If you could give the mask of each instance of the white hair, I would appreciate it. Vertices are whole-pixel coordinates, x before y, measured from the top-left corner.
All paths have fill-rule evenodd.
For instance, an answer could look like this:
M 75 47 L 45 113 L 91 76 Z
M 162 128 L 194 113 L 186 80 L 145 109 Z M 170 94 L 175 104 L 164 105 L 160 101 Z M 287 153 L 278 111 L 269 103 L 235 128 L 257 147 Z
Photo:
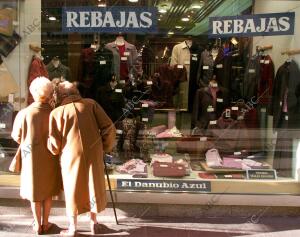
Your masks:
M 35 101 L 39 101 L 44 102 L 48 100 L 53 95 L 54 89 L 53 85 L 49 79 L 45 77 L 36 77 L 31 83 L 29 89 Z
M 58 89 L 59 95 L 63 97 L 65 96 L 74 95 L 78 95 L 79 93 L 78 89 L 77 89 L 76 85 L 68 81 L 64 81 L 64 82 L 58 84 Z

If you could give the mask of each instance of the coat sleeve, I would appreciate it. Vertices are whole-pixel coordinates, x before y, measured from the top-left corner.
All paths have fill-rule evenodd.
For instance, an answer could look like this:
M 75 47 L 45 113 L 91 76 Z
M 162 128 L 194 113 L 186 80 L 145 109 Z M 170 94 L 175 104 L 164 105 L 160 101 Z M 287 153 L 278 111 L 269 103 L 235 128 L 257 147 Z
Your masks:
M 170 65 L 172 66 L 178 64 L 179 64 L 178 61 L 178 47 L 175 45 L 173 48 L 172 53 Z
M 99 104 L 95 103 L 94 106 L 94 112 L 98 126 L 98 127 L 100 131 L 103 145 L 103 148 L 105 152 L 110 152 L 112 149 L 115 143 L 116 133 L 116 129 L 113 123 L 109 117 L 107 115 Z
M 12 131 L 11 136 L 15 142 L 16 141 L 19 145 L 21 143 L 22 133 L 22 125 L 24 118 L 24 112 L 22 109 L 17 115 L 14 121 L 13 127 Z
M 52 112 L 50 115 L 49 122 L 49 132 L 48 143 L 47 145 L 50 152 L 54 155 L 59 155 L 61 151 L 62 141 L 62 123 L 60 117 L 61 117 L 60 114 L 56 114 Z

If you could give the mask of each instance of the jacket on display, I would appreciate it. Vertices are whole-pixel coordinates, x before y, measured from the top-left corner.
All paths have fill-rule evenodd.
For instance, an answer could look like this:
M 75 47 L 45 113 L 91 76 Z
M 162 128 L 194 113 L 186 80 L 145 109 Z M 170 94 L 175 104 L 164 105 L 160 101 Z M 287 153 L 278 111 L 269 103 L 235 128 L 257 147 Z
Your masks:
M 199 86 L 201 87 L 205 87 L 208 86 L 210 78 L 211 80 L 213 76 L 214 64 L 215 63 L 210 51 L 206 49 L 202 52 L 200 60 L 199 65 L 197 76 L 199 82 Z
M 97 93 L 96 100 L 103 108 L 107 114 L 113 122 L 120 121 L 124 119 L 124 113 L 122 109 L 125 107 L 124 91 L 120 85 L 118 85 L 114 88 L 111 87 L 110 83 L 108 83 L 104 86 L 102 86 L 98 88 Z
M 219 84 L 230 92 L 231 90 L 231 80 L 232 60 L 232 56 L 230 55 L 225 55 L 223 51 L 224 50 L 220 48 L 217 56 L 215 60 L 214 61 L 214 74 L 216 75 L 216 79 Z
M 202 50 L 203 51 L 202 47 L 199 46 L 195 44 L 194 43 L 190 49 L 191 55 L 189 78 L 188 101 L 188 111 L 191 112 L 193 111 L 193 108 L 195 96 L 198 88 L 197 74 L 199 66 L 199 62 L 201 57 Z
M 246 68 L 244 79 L 243 88 L 243 98 L 249 101 L 254 97 L 256 98 L 257 97 L 258 83 L 260 79 L 260 60 L 258 56 L 255 56 L 250 59 Z
M 41 76 L 48 78 L 49 76 L 45 65 L 41 59 L 35 56 L 33 56 L 29 69 L 28 77 L 27 82 L 28 93 L 27 102 L 28 105 L 32 103 L 34 101 L 32 96 L 29 90 L 29 87 L 32 81 L 38 77 L 42 77 Z
M 135 76 L 139 73 L 137 68 L 138 66 L 138 55 L 137 50 L 135 46 L 125 41 L 125 51 L 123 56 L 120 56 L 120 53 L 119 48 L 115 41 L 105 45 L 105 48 L 109 49 L 112 52 L 113 56 L 113 71 L 119 81 L 120 77 L 121 63 L 126 62 L 127 64 L 128 73 L 131 73 Z
M 66 213 L 71 216 L 78 215 L 89 211 L 98 213 L 105 209 L 107 203 L 106 196 L 105 178 L 103 158 L 104 152 L 110 152 L 114 146 L 116 131 L 112 122 L 101 107 L 94 100 L 88 99 L 82 99 L 80 96 L 74 95 L 66 98 L 62 101 L 62 105 L 53 110 L 50 114 L 48 148 L 52 154 L 59 155 L 64 186 L 64 190 L 66 203 Z M 90 206 L 92 198 L 95 202 Z
M 274 71 L 274 64 L 270 56 L 266 55 L 267 56 L 261 56 L 260 59 L 260 76 L 258 84 L 258 104 L 264 105 L 268 105 L 271 101 L 272 97 L 272 92 L 274 77 L 275 72 Z
M 273 128 L 281 128 L 282 115 L 285 113 L 287 115 L 286 119 L 288 122 L 287 128 L 300 128 L 300 72 L 299 67 L 296 62 L 293 60 L 289 62 L 287 60 L 277 71 L 275 79 L 273 84 L 272 101 L 270 111 L 270 115 L 273 115 Z M 287 104 L 287 111 L 285 112 L 284 111 L 285 104 Z
M 64 65 L 60 62 L 59 63 L 57 67 L 56 68 L 52 62 L 50 62 L 46 67 L 49 75 L 49 79 L 51 80 L 55 78 L 59 78 L 63 77 L 64 79 L 68 81 L 72 80 L 70 73 L 70 68 Z
M 151 95 L 151 99 L 161 102 L 165 103 L 164 107 L 171 108 L 175 106 L 177 107 L 178 105 L 176 100 L 174 106 L 173 97 L 174 95 L 178 94 L 178 90 L 180 83 L 181 83 L 187 80 L 187 76 L 186 69 L 184 68 L 178 68 L 178 65 L 171 66 L 164 64 L 159 67 L 156 74 L 154 75 Z
M 181 104 L 179 108 L 186 109 L 188 108 L 188 99 L 189 91 L 188 93 L 189 86 L 189 82 L 188 84 L 190 72 L 190 64 L 191 58 L 190 49 L 186 42 L 186 41 L 183 42 L 174 46 L 172 52 L 171 60 L 170 64 L 171 66 L 176 65 L 182 65 L 186 68 L 187 76 L 187 81 L 180 84 L 179 87 L 178 101 L 180 101 L 180 105 Z
M 216 121 L 222 114 L 224 110 L 227 106 L 229 104 L 228 97 L 228 91 L 226 88 L 222 87 L 218 87 L 216 93 L 216 97 L 215 99 L 210 87 L 203 87 L 205 88 L 198 89 L 196 94 L 194 107 L 192 117 L 192 127 L 197 127 L 201 129 L 205 129 L 209 126 L 212 121 L 216 122 Z
M 111 81 L 113 74 L 113 56 L 111 51 L 103 47 L 94 53 L 94 74 L 93 83 L 91 89 L 93 97 L 93 98 L 97 98 L 97 92 L 100 87 L 104 86 Z

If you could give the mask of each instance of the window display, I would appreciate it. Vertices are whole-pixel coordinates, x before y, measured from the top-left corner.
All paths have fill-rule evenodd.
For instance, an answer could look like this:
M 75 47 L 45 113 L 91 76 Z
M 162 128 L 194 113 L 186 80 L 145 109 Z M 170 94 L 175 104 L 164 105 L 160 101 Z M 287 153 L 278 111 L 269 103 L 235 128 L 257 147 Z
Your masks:
M 212 2 L 204 1 L 202 10 L 193 9 L 178 2 L 164 6 L 162 0 L 145 2 L 131 3 L 123 1 L 124 7 L 133 7 L 121 16 L 128 26 L 123 32 L 106 17 L 101 24 L 106 29 L 97 26 L 96 12 L 98 1 L 57 1 L 57 7 L 47 0 L 41 0 L 42 17 L 38 43 L 26 37 L 30 44 L 22 45 L 23 36 L 12 22 L 17 20 L 10 7 L 0 5 L 0 52 L 5 59 L 0 66 L 0 112 L 0 141 L 0 168 L 7 175 L 9 163 L 17 146 L 10 140 L 9 135 L 14 116 L 17 112 L 15 98 L 8 95 L 17 93 L 18 85 L 26 92 L 19 96 L 27 99 L 27 105 L 33 101 L 27 87 L 38 76 L 75 82 L 82 97 L 97 100 L 117 128 L 117 140 L 113 151 L 105 156 L 116 190 L 155 190 L 155 185 L 170 185 L 165 189 L 158 187 L 158 191 L 186 191 L 197 192 L 197 188 L 188 188 L 183 185 L 199 185 L 198 192 L 219 192 L 224 180 L 232 185 L 232 179 L 240 183 L 240 192 L 256 193 L 256 189 L 243 191 L 242 185 L 254 182 L 269 185 L 266 180 L 274 182 L 273 189 L 265 192 L 276 194 L 276 185 L 281 186 L 280 181 L 294 182 L 298 180 L 300 128 L 300 63 L 296 40 L 299 35 L 297 14 L 292 18 L 279 18 L 280 26 L 270 20 L 267 26 L 272 34 L 265 29 L 259 29 L 258 21 L 262 19 L 260 13 L 273 14 L 272 1 L 263 4 L 245 0 L 233 13 L 230 9 L 222 12 L 228 4 L 228 0 Z M 29 52 L 31 60 L 26 80 L 14 77 L 5 66 L 9 56 L 19 44 Z M 85 30 L 80 28 L 67 32 L 63 13 L 75 11 L 78 16 L 89 7 L 92 28 Z M 151 30 L 129 23 L 135 20 L 131 12 L 152 9 L 157 7 L 157 15 L 149 15 L 148 23 L 155 18 Z M 239 32 L 237 21 L 231 26 L 228 19 L 235 14 L 248 17 L 243 32 Z M 116 0 L 103 3 L 113 12 L 115 7 L 120 7 Z M 175 8 L 180 6 L 185 10 L 176 16 Z M 210 17 L 219 17 L 216 22 L 208 24 Z M 289 23 L 289 30 L 285 36 L 283 27 Z M 159 10 L 166 7 L 167 15 Z M 157 31 L 152 30 L 157 22 Z M 175 189 L 177 184 L 184 189 Z M 212 33 L 210 26 L 216 27 Z M 102 12 L 107 8 L 100 6 Z M 3 21 L 9 25 L 4 28 Z M 296 30 L 291 34 L 293 25 Z M 288 12 L 293 7 L 283 10 Z M 256 32 L 251 28 L 256 26 Z M 276 42 L 277 36 L 281 41 Z

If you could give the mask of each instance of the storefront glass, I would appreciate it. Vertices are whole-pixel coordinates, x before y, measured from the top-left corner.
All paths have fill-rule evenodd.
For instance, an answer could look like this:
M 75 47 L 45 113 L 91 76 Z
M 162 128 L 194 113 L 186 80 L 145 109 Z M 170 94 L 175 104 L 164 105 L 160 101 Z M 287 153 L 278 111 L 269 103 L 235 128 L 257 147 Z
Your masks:
M 28 84 L 37 76 L 48 75 L 50 80 L 66 80 L 76 83 L 82 97 L 94 99 L 102 106 L 116 126 L 118 137 L 114 150 L 105 156 L 113 186 L 117 191 L 206 192 L 223 192 L 229 188 L 231 193 L 297 193 L 291 185 L 297 183 L 299 163 L 300 116 L 299 23 L 300 5 L 299 1 L 285 1 L 219 0 L 205 1 L 139 0 L 135 1 L 93 0 L 25 0 L 6 1 L 0 0 L 0 52 L 1 56 L 0 81 L 0 181 L 0 185 L 9 186 L 19 177 L 8 172 L 8 168 L 17 147 L 10 137 L 13 120 L 17 112 L 28 105 Z M 39 68 L 33 66 L 33 60 L 38 60 Z M 40 58 L 39 47 L 43 48 Z

